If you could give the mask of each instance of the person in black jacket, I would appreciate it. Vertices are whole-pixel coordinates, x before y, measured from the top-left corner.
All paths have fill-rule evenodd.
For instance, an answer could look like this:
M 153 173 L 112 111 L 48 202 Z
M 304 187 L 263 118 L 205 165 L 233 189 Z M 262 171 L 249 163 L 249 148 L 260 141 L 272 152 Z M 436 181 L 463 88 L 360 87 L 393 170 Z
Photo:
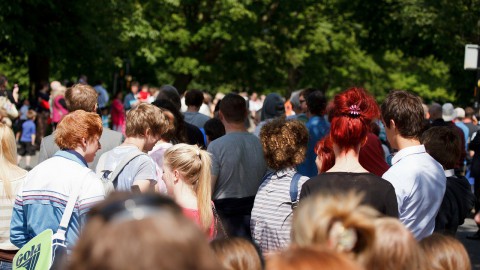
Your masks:
M 472 136 L 471 141 L 469 145 L 469 150 L 474 151 L 474 156 L 473 154 L 470 170 L 470 175 L 475 179 L 474 182 L 475 205 L 475 211 L 477 215 L 480 213 L 480 137 L 477 131 Z M 467 236 L 468 239 L 475 240 L 480 240 L 480 223 L 476 223 L 479 228 L 477 232 L 471 236 Z
M 427 152 L 438 162 L 443 166 L 447 179 L 444 197 L 438 213 L 435 220 L 435 231 L 444 234 L 448 234 L 454 236 L 458 227 L 463 224 L 466 217 L 470 212 L 474 204 L 475 198 L 471 191 L 469 181 L 464 177 L 459 175 L 455 175 L 454 169 L 456 162 L 461 154 L 459 146 L 461 142 L 454 129 L 447 126 L 439 126 L 430 128 L 422 134 L 421 141 L 425 146 Z

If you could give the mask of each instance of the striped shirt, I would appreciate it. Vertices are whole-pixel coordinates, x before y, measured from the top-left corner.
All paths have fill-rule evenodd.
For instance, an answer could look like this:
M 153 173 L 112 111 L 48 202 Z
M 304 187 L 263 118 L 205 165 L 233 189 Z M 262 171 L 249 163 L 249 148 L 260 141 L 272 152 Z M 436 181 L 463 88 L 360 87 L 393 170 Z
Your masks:
M 293 212 L 291 207 L 290 188 L 290 184 L 294 175 L 297 171 L 292 168 L 277 171 L 267 177 L 261 185 L 256 195 L 254 205 L 251 216 L 251 230 L 252 236 L 255 242 L 260 248 L 264 254 L 286 248 L 290 243 L 290 236 L 292 217 Z M 303 184 L 310 178 L 303 175 L 298 182 L 298 191 L 297 200 Z

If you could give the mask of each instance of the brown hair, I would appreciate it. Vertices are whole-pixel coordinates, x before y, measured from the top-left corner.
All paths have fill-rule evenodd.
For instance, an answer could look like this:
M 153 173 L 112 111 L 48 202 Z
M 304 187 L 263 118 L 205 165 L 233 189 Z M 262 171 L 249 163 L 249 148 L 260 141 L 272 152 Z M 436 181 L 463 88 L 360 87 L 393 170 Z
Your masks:
M 434 270 L 471 270 L 471 265 L 468 253 L 462 243 L 458 240 L 450 236 L 435 233 L 430 236 L 425 238 L 420 241 L 420 245 L 429 264 L 429 269 Z
M 262 268 L 260 257 L 258 252 L 255 247 L 251 242 L 247 240 L 242 238 L 234 237 L 235 238 L 224 239 L 220 239 L 212 241 L 210 245 L 222 265 L 224 270 L 261 270 Z
M 144 136 L 147 129 L 151 130 L 152 134 L 156 134 L 163 137 L 163 134 L 167 133 L 174 129 L 172 115 L 171 113 L 166 113 L 161 109 L 153 105 L 145 103 L 141 103 L 136 107 L 128 111 L 126 119 L 126 136 L 129 137 Z
M 71 112 L 78 110 L 83 110 L 89 112 L 95 112 L 97 102 L 98 94 L 91 86 L 83 84 L 76 84 L 66 90 L 65 94 L 65 98 L 67 109 Z
M 274 255 L 268 258 L 266 264 L 266 270 L 315 270 L 319 269 L 340 270 L 362 270 L 363 268 L 358 265 L 344 254 L 328 249 L 322 246 L 312 246 L 308 247 L 292 247 L 280 253 Z
M 32 120 L 36 117 L 37 113 L 33 110 L 29 109 L 26 114 L 27 118 L 31 120 Z
M 245 99 L 239 95 L 233 93 L 229 93 L 224 97 L 220 103 L 219 108 L 224 118 L 227 122 L 238 123 L 243 123 L 247 116 L 247 105 Z
M 175 270 L 209 270 L 220 269 L 220 266 L 208 244 L 207 240 L 194 223 L 186 218 L 179 207 L 170 198 L 153 194 L 115 194 L 91 210 L 89 220 L 73 251 L 68 269 L 75 270 L 124 270 L 131 269 L 148 270 L 152 269 Z
M 405 138 L 412 138 L 419 139 L 424 129 L 424 120 L 425 120 L 423 107 L 421 98 L 411 93 L 405 91 L 395 90 L 389 93 L 381 106 L 381 112 L 383 120 L 387 128 L 390 128 L 390 120 L 393 120 L 401 136 Z
M 81 144 L 84 138 L 88 141 L 92 140 L 96 137 L 100 138 L 103 130 L 102 122 L 100 117 L 98 114 L 81 110 L 76 110 L 66 115 L 59 123 L 54 133 L 55 142 L 61 150 L 70 149 L 74 149 Z
M 453 127 L 445 126 L 437 126 L 430 128 L 423 133 L 421 137 L 421 143 L 425 145 L 426 151 L 438 162 L 442 165 L 445 170 L 452 169 L 455 167 L 456 163 L 459 159 L 461 154 L 461 140 L 458 135 L 453 129 Z
M 385 269 L 394 270 L 412 270 L 410 269 L 421 270 L 426 269 L 423 253 L 418 243 L 411 233 L 399 220 L 394 218 L 384 217 L 376 220 L 375 223 L 376 237 L 373 249 L 373 255 L 366 268 L 372 270 L 381 270 Z
M 181 143 L 173 146 L 166 150 L 164 154 L 164 165 L 173 170 L 178 170 L 187 184 L 191 186 L 197 198 L 197 206 L 199 213 L 201 223 L 204 230 L 208 232 L 211 226 L 213 220 L 213 216 L 211 200 L 212 195 L 211 176 L 211 160 L 210 155 L 207 151 L 203 150 L 196 146 Z
M 368 261 L 371 255 L 371 249 L 374 243 L 375 233 L 373 220 L 379 215 L 377 211 L 370 207 L 365 205 L 361 205 L 362 196 L 352 192 L 345 194 L 321 194 L 314 195 L 300 202 L 299 208 L 294 213 L 292 227 L 292 242 L 298 246 L 323 245 L 328 245 L 333 249 L 345 252 L 352 255 L 361 263 Z M 348 242 L 340 241 L 342 239 L 351 239 Z
M 296 166 L 304 161 L 306 153 L 308 140 L 308 131 L 304 124 L 299 121 L 294 120 L 288 121 L 283 117 L 267 122 L 262 128 L 260 134 L 260 139 L 263 147 L 265 159 L 269 167 L 275 170 L 278 170 Z

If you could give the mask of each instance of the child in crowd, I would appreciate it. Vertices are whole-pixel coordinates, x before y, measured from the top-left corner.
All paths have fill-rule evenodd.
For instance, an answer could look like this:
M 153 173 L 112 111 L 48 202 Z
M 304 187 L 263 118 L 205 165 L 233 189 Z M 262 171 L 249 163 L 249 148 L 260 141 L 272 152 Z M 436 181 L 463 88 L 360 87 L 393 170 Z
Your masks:
M 252 238 L 264 254 L 286 248 L 290 243 L 290 233 L 293 210 L 296 206 L 298 196 L 303 184 L 309 179 L 297 173 L 296 166 L 304 161 L 307 149 L 308 135 L 308 131 L 302 122 L 294 120 L 285 120 L 285 118 L 278 118 L 265 123 L 260 132 L 260 137 L 264 152 L 264 156 L 269 168 L 274 170 L 265 176 L 263 182 L 259 188 L 255 199 L 251 217 L 251 230 Z M 291 193 L 295 195 L 293 199 Z
M 138 94 L 138 100 L 141 102 L 149 102 L 150 93 L 149 92 L 149 86 L 147 84 L 143 84 L 145 85 L 142 85 L 141 90 Z
M 16 140 L 19 141 L 20 139 L 22 128 L 23 123 L 27 120 L 28 120 L 27 115 L 28 110 L 29 112 L 30 107 L 30 103 L 28 99 L 25 99 L 19 111 L 19 117 L 17 120 L 17 125 Z
M 36 116 L 36 112 L 33 110 L 28 110 L 27 115 L 27 119 L 22 125 L 22 134 L 20 138 L 20 147 L 18 152 L 17 163 L 20 163 L 21 159 L 25 156 L 25 170 L 31 170 L 30 161 L 31 163 L 31 157 L 35 155 L 35 149 L 36 127 L 35 120 Z
M 440 207 L 435 219 L 435 227 L 434 231 L 455 236 L 458 226 L 462 225 L 465 219 L 473 207 L 475 199 L 468 181 L 465 177 L 455 175 L 454 167 L 461 153 L 460 148 L 461 141 L 454 129 L 448 126 L 436 126 L 427 130 L 422 134 L 421 141 L 425 146 L 427 152 L 438 162 L 442 165 L 447 179 L 445 193 Z

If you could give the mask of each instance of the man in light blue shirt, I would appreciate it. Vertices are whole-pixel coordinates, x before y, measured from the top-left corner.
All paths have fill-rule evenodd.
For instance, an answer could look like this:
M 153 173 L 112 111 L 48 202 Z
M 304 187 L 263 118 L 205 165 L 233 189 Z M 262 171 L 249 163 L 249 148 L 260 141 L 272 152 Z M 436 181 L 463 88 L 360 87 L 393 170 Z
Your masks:
M 98 108 L 101 109 L 105 108 L 109 100 L 109 96 L 107 90 L 103 87 L 102 83 L 103 82 L 99 80 L 97 81 L 96 82 L 94 88 L 98 95 Z
M 392 158 L 392 167 L 382 176 L 394 186 L 397 197 L 400 221 L 411 231 L 418 241 L 432 234 L 435 226 L 435 219 L 443 198 L 446 186 L 446 178 L 442 166 L 427 153 L 424 146 L 420 144 L 419 139 L 423 131 L 424 113 L 421 98 L 405 91 L 391 91 L 381 106 L 387 139 L 393 148 L 400 151 Z

